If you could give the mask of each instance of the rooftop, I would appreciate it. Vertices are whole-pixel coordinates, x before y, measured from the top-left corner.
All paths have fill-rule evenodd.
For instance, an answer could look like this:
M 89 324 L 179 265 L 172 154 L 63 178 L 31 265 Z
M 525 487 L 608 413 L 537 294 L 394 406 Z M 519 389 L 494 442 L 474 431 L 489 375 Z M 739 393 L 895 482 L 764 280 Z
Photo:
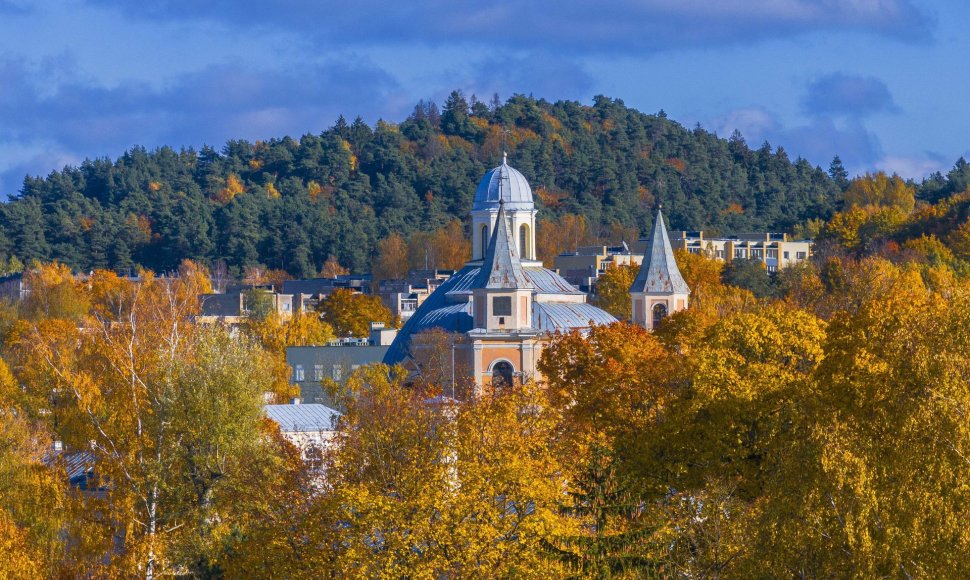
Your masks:
M 281 431 L 292 433 L 311 433 L 334 430 L 341 413 L 322 404 L 287 404 L 283 405 L 264 405 L 265 416 L 279 424 Z

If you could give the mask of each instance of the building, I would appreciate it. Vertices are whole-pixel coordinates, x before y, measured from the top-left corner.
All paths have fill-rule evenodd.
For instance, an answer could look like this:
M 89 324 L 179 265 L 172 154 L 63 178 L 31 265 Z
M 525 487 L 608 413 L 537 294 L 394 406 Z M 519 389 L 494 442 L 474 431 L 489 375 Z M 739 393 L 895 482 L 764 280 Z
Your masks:
M 593 294 L 596 281 L 608 268 L 623 265 L 639 265 L 643 259 L 643 254 L 633 254 L 625 242 L 618 246 L 591 246 L 579 247 L 575 252 L 559 254 L 554 260 L 554 269 L 566 280 L 588 294 Z
M 303 404 L 297 400 L 294 404 L 264 405 L 264 415 L 278 424 L 283 437 L 299 449 L 304 461 L 314 467 L 318 467 L 322 464 L 323 452 L 335 434 L 341 413 L 322 404 Z
M 394 315 L 398 317 L 402 322 L 411 317 L 417 309 L 440 285 L 454 274 L 454 270 L 412 270 L 405 279 L 381 280 L 377 294 Z
M 561 331 L 584 330 L 594 325 L 616 322 L 613 316 L 587 302 L 587 295 L 535 259 L 535 208 L 532 191 L 526 179 L 503 158 L 502 164 L 487 173 L 476 190 L 472 210 L 472 260 L 434 291 L 403 326 L 384 359 L 387 364 L 403 364 L 415 372 L 420 372 L 421 361 L 430 345 L 420 338 L 427 330 L 440 329 L 449 334 L 452 359 L 464 378 L 471 379 L 475 385 L 539 378 L 536 365 L 550 334 Z
M 203 294 L 199 296 L 200 302 L 200 313 L 196 320 L 203 324 L 220 323 L 228 325 L 240 325 L 250 316 L 262 310 L 269 312 L 275 312 L 283 319 L 289 319 L 293 314 L 293 296 L 288 294 L 280 294 L 265 289 L 257 288 L 252 290 L 228 292 L 224 294 Z
M 382 362 L 397 334 L 397 330 L 385 328 L 383 323 L 371 323 L 370 337 L 365 339 L 347 338 L 332 341 L 326 345 L 286 347 L 286 361 L 291 370 L 291 384 L 299 385 L 301 398 L 308 403 L 320 403 L 334 407 L 334 403 L 323 389 L 321 382 L 327 378 L 342 385 L 352 373 L 361 366 Z
M 813 240 L 790 240 L 787 234 L 779 233 L 756 233 L 717 238 L 705 238 L 703 231 L 688 232 L 682 230 L 672 242 L 674 249 L 679 249 L 696 254 L 701 254 L 724 261 L 730 261 L 736 259 L 749 259 L 761 261 L 770 273 L 806 260 L 811 257 L 813 249 Z
M 661 211 L 658 210 L 651 235 L 646 244 L 642 263 L 637 276 L 630 288 L 632 307 L 632 322 L 652 331 L 661 321 L 669 315 L 687 308 L 690 291 L 680 272 L 675 260 L 672 247 Z
M 356 293 L 370 293 L 371 278 L 370 274 L 360 275 L 347 274 L 329 278 L 320 278 L 284 281 L 282 285 L 282 293 L 293 295 L 294 299 L 294 308 L 301 311 L 313 311 L 321 300 L 331 294 L 335 289 L 344 288 Z

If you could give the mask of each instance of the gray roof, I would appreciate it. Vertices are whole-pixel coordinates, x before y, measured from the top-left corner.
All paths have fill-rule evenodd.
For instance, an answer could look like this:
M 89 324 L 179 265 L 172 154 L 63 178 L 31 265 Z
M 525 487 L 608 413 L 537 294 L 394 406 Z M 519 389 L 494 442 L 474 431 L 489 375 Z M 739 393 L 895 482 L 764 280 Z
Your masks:
M 426 299 L 399 332 L 384 358 L 385 364 L 397 364 L 407 357 L 411 336 L 432 328 L 438 328 L 450 332 L 466 333 L 474 328 L 472 304 L 464 299 L 480 269 L 477 265 L 468 265 L 446 281 Z M 592 305 L 583 303 L 549 302 L 534 302 L 532 327 L 542 332 L 565 331 L 589 327 L 590 320 L 596 324 L 607 324 L 617 321 L 613 316 Z M 523 272 L 539 293 L 567 295 L 583 294 L 553 272 L 543 268 L 523 267 Z
M 652 294 L 689 294 L 690 291 L 677 266 L 665 224 L 660 210 L 658 210 L 652 235 L 648 243 L 640 270 L 630 289 L 630 293 L 637 292 Z
M 507 164 L 507 159 L 503 153 L 503 163 L 485 174 L 476 191 L 473 206 L 473 211 L 486 210 L 497 210 L 500 199 L 508 205 L 507 210 L 534 210 L 533 192 L 527 180 L 521 173 Z
M 500 200 L 495 229 L 484 256 L 482 267 L 473 282 L 473 289 L 529 289 L 533 287 L 524 275 L 520 259 L 516 254 L 515 247 L 504 207 L 504 201 Z
M 587 328 L 593 325 L 606 325 L 618 321 L 615 317 L 603 310 L 593 305 L 586 303 L 577 303 L 535 302 L 533 310 L 532 325 L 536 330 L 547 332 L 567 331 L 575 329 Z
M 204 294 L 200 295 L 200 312 L 202 316 L 239 316 L 242 314 L 241 307 L 242 303 L 240 293 L 233 293 L 229 294 Z
M 341 413 L 322 404 L 289 404 L 287 405 L 265 405 L 264 410 L 266 417 L 274 421 L 279 425 L 282 432 L 314 433 L 334 430 Z
M 583 293 L 554 271 L 539 267 L 523 266 L 522 271 L 523 275 L 535 291 L 540 294 L 577 295 L 583 295 Z M 474 287 L 474 283 L 481 267 L 477 265 L 467 266 L 448 279 L 447 294 L 453 297 L 470 295 Z

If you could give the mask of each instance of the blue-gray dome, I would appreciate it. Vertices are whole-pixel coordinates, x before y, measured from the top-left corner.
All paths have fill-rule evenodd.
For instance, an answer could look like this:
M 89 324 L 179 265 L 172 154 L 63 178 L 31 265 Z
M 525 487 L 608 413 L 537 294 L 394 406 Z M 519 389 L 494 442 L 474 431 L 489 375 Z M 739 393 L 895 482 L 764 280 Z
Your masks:
M 534 210 L 533 192 L 527 180 L 520 172 L 508 165 L 503 155 L 503 163 L 499 166 L 486 173 L 476 190 L 472 211 L 489 210 L 497 211 L 500 199 L 504 199 L 506 211 L 523 210 Z

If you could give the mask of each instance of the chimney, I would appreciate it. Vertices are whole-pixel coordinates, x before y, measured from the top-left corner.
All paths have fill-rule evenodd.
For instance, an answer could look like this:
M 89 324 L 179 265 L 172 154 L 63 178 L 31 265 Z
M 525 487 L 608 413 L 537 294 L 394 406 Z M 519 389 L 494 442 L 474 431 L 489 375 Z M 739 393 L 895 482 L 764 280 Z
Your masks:
M 302 401 L 300 397 L 295 397 L 290 399 L 290 404 L 295 405 L 300 405 Z

